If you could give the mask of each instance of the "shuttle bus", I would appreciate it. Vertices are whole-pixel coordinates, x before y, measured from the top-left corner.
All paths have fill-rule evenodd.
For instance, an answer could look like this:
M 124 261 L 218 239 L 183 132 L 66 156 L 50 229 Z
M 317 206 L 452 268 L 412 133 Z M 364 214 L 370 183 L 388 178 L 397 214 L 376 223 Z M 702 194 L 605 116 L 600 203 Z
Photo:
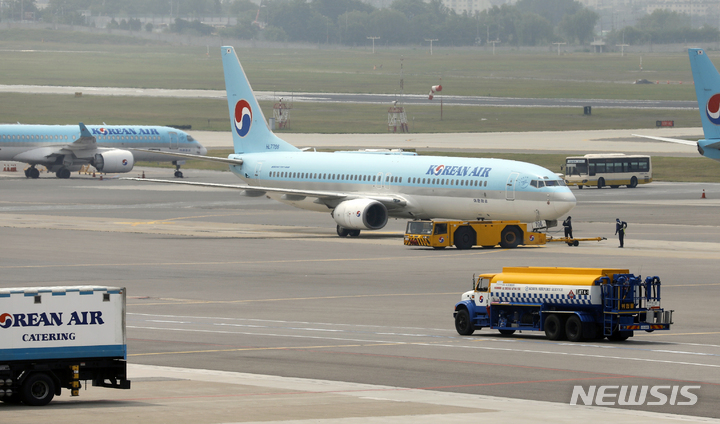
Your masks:
M 617 188 L 621 185 L 625 185 L 629 188 L 634 188 L 639 184 L 652 183 L 652 167 L 650 155 L 629 155 L 614 153 L 612 154 L 588 154 L 584 156 L 567 157 L 564 167 L 564 179 L 568 186 L 576 185 L 581 189 L 586 186 L 595 186 L 599 188 L 606 186 Z

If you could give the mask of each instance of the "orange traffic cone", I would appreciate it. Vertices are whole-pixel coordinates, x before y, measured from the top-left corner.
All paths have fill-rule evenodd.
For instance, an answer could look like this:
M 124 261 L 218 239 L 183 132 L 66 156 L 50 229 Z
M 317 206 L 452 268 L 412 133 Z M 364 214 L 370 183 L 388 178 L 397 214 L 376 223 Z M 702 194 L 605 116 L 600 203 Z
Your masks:
M 706 197 L 704 188 L 701 196 L 701 199 L 705 199 Z

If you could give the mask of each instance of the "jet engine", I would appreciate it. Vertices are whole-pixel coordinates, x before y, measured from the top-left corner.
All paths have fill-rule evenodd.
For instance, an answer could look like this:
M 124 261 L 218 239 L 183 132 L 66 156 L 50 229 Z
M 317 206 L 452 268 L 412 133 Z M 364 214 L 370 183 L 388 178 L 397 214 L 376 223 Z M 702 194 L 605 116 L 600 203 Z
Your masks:
M 375 230 L 383 228 L 386 224 L 388 220 L 388 212 L 386 207 L 381 203 L 375 200 L 369 199 L 356 199 L 345 201 L 339 204 L 332 212 L 332 216 L 337 223 L 344 228 L 354 230 Z
M 134 161 L 134 157 L 130 151 L 117 149 L 104 151 L 104 152 L 95 154 L 91 163 L 98 171 L 106 173 L 122 173 L 131 171 L 133 169 Z

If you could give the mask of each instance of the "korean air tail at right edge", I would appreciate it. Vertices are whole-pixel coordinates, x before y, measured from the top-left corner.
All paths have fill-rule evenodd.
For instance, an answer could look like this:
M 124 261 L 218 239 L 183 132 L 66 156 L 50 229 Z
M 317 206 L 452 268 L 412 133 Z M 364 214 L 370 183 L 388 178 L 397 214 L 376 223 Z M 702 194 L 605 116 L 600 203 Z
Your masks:
M 229 111 L 235 154 L 286 151 L 298 151 L 300 150 L 273 134 L 266 121 L 248 80 L 233 47 L 225 46 L 221 48 Z
M 689 56 L 697 99 L 700 111 L 704 134 L 706 139 L 720 139 L 720 75 L 708 56 L 703 49 L 688 49 Z
M 720 74 L 703 49 L 688 49 L 694 83 L 705 139 L 698 140 L 697 145 L 699 153 L 706 157 L 720 161 Z

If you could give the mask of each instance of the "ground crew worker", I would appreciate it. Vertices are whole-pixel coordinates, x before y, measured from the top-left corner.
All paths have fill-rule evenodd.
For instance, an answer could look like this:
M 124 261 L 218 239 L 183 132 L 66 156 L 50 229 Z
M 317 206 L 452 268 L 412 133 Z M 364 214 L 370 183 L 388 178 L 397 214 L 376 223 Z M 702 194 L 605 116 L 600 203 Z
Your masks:
M 616 230 L 615 234 L 619 236 L 619 241 L 620 245 L 619 248 L 623 248 L 624 246 L 624 240 L 625 230 L 627 227 L 627 223 L 624 221 L 622 221 L 618 218 L 616 218 Z
M 569 216 L 563 221 L 564 233 L 566 238 L 573 238 L 572 231 L 572 227 L 571 216 Z

